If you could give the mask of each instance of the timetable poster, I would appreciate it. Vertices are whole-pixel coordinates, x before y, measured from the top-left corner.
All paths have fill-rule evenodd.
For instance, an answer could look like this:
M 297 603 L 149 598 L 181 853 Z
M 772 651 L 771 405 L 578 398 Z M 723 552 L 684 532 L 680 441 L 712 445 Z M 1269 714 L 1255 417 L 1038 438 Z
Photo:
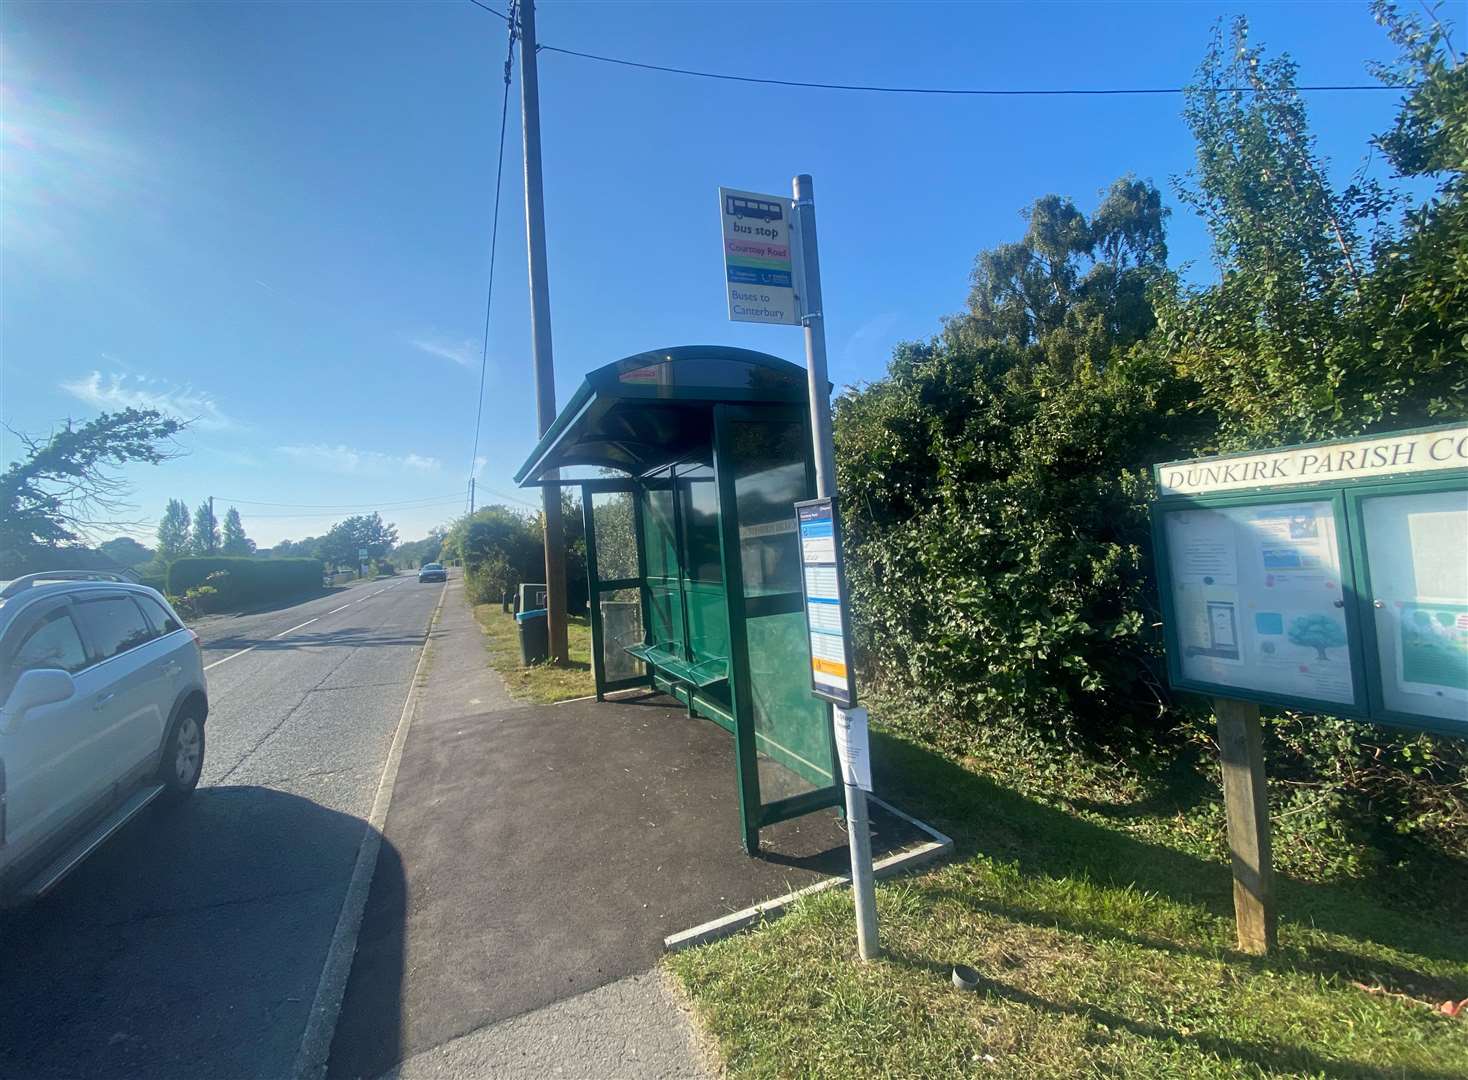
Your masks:
M 855 704 L 845 592 L 839 548 L 839 532 L 833 500 L 825 498 L 796 504 L 796 521 L 800 543 L 802 576 L 811 665 L 811 687 L 814 694 L 848 708 Z
M 1180 668 L 1186 679 L 1308 699 L 1355 704 L 1334 507 L 1328 500 L 1228 508 L 1166 511 L 1165 519 Z

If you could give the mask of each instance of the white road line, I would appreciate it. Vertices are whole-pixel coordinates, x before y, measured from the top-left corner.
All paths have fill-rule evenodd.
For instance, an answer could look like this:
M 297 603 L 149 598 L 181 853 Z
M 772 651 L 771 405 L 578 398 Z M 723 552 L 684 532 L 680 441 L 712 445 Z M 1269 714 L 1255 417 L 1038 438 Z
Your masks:
M 326 613 L 328 615 L 333 614 L 346 609 L 351 604 L 346 604 L 341 606 Z
M 319 616 L 306 621 L 278 634 L 272 636 L 271 641 L 289 634 L 319 620 Z
M 420 677 L 428 655 L 430 635 L 439 618 L 447 590 L 446 581 L 425 632 L 424 644 L 413 675 L 360 845 L 302 1038 L 292 1075 L 298 1080 L 317 1080 L 325 1076 L 329 1053 L 354 956 L 403 751 L 417 703 Z
M 260 646 L 254 645 L 239 651 L 207 665 L 202 669 L 206 672 L 231 660 L 237 657 L 253 651 Z

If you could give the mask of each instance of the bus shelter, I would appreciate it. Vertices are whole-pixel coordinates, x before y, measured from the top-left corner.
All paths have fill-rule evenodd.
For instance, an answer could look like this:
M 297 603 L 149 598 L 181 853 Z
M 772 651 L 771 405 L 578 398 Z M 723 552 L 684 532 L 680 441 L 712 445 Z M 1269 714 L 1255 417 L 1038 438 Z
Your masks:
M 684 346 L 629 356 L 590 373 L 514 477 L 519 485 L 579 485 L 585 525 L 593 664 L 598 699 L 615 690 L 648 685 L 676 698 L 689 712 L 725 728 L 733 735 L 743 842 L 748 853 L 758 850 L 760 827 L 842 803 L 829 705 L 811 695 L 809 650 L 803 605 L 794 502 L 815 496 L 805 369 L 771 355 L 724 346 Z M 594 479 L 561 479 L 559 469 L 599 468 Z

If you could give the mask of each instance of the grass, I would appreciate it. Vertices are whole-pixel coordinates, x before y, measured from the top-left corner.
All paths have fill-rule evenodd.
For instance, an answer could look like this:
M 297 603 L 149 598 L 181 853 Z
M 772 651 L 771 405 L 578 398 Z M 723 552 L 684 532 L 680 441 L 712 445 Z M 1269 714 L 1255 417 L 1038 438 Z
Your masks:
M 474 606 L 474 616 L 484 631 L 491 665 L 503 678 L 508 690 L 516 699 L 530 703 L 545 704 L 592 695 L 595 691 L 594 677 L 591 667 L 591 647 L 589 621 L 584 617 L 568 617 L 569 663 L 564 666 L 542 664 L 526 668 L 521 665 L 517 623 L 513 614 L 504 613 L 498 604 L 479 604 Z
M 1135 825 L 1152 811 L 1140 804 L 1124 826 L 1050 806 L 904 738 L 876 732 L 877 788 L 956 838 L 956 856 L 942 867 L 877 888 L 883 958 L 868 966 L 856 962 L 851 895 L 835 890 L 808 899 L 787 916 L 748 933 L 667 959 L 734 1077 L 837 1076 L 1155 1077 L 1318 1076 L 1446 1078 L 1468 1076 L 1468 1019 L 1452 1019 L 1428 1006 L 1468 997 L 1468 940 L 1455 894 L 1406 910 L 1352 884 L 1279 879 L 1281 950 L 1267 961 L 1235 952 L 1228 865 L 1180 835 L 1169 842 L 1167 818 L 1159 813 L 1143 833 Z M 955 962 L 975 967 L 983 979 L 976 994 L 952 989 L 948 973 Z

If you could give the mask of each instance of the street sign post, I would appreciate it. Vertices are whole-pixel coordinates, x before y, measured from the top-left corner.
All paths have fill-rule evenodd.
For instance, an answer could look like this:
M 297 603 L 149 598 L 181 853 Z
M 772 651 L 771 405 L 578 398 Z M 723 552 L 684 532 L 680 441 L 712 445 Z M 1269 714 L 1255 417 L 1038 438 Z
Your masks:
M 792 202 L 788 198 L 719 188 L 729 317 L 733 321 L 798 325 L 800 321 L 797 309 L 791 228 Z
M 836 483 L 812 177 L 804 174 L 793 178 L 791 199 L 724 188 L 719 190 L 730 320 L 803 326 L 806 349 L 808 397 L 818 503 L 824 502 L 833 526 L 828 592 L 834 591 L 842 624 L 839 662 L 822 656 L 830 666 L 825 683 L 813 678 L 812 693 L 829 701 L 855 705 L 844 611 L 844 576 L 837 552 Z M 880 953 L 866 790 L 863 786 L 843 762 L 843 775 L 859 953 L 863 960 L 872 960 Z M 841 705 L 834 705 L 832 719 L 838 741 L 852 734 Z M 844 691 L 832 674 L 839 663 L 847 700 L 835 695 Z M 803 565 L 807 616 L 809 621 L 811 592 Z M 816 642 L 812 633 L 812 676 L 817 672 Z

